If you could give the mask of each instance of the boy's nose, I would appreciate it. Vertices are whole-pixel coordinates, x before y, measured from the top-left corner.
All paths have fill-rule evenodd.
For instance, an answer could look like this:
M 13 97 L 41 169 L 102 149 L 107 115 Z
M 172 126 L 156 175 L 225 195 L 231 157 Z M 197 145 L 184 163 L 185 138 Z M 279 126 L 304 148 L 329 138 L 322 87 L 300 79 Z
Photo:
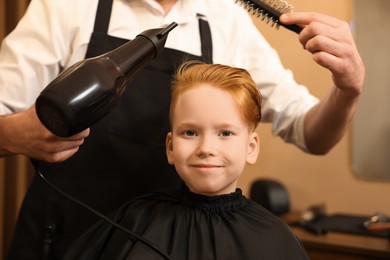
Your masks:
M 202 137 L 199 142 L 197 154 L 199 155 L 197 156 L 205 157 L 214 156 L 216 152 L 216 146 L 215 142 L 212 138 L 208 137 Z

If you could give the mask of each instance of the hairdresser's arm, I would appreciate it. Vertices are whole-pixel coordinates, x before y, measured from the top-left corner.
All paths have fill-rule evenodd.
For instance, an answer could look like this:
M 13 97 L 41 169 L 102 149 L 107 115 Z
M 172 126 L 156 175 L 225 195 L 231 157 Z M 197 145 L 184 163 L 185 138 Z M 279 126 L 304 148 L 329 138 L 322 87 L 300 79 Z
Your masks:
M 41 124 L 35 112 L 35 106 L 32 107 L 24 112 L 22 112 L 5 116 L 0 116 L 0 157 L 3 157 L 14 154 L 22 154 L 40 160 L 51 162 L 60 162 L 66 160 L 79 150 L 79 146 L 83 143 L 85 138 L 89 135 L 89 128 L 80 133 L 68 138 L 61 138 L 54 135 Z
M 294 12 L 281 16 L 281 22 L 288 24 L 298 24 L 305 28 L 300 32 L 299 39 L 305 49 L 313 54 L 313 60 L 320 65 L 331 71 L 334 85 L 326 96 L 315 106 L 308 112 L 305 118 L 305 139 L 308 150 L 313 153 L 318 154 L 326 154 L 333 146 L 337 144 L 344 134 L 354 114 L 359 97 L 362 92 L 364 83 L 365 71 L 364 66 L 358 52 L 351 32 L 349 26 L 346 22 L 325 15 L 314 13 L 304 13 Z

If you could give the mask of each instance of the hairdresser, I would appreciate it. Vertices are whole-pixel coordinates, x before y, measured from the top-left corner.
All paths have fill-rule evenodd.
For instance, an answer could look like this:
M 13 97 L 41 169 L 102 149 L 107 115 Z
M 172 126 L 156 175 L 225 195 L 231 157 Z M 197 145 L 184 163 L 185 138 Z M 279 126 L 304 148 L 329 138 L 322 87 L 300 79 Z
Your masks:
M 107 214 L 130 198 L 156 189 L 171 188 L 180 184 L 180 180 L 166 161 L 164 142 L 168 130 L 169 88 L 171 76 L 184 59 L 193 59 L 245 68 L 250 72 L 264 97 L 263 108 L 263 120 L 273 124 L 273 133 L 288 142 L 295 144 L 304 151 L 316 154 L 326 154 L 341 138 L 354 112 L 356 104 L 363 87 L 364 69 L 347 23 L 328 16 L 310 13 L 292 13 L 281 17 L 284 23 L 298 24 L 304 28 L 299 36 L 292 34 L 292 38 L 300 41 L 306 50 L 312 53 L 314 61 L 331 72 L 334 85 L 329 87 L 329 94 L 321 100 L 310 95 L 305 87 L 297 84 L 289 71 L 283 67 L 276 53 L 257 30 L 246 11 L 232 0 L 92 0 L 88 1 L 72 0 L 32 0 L 26 13 L 14 31 L 3 40 L 0 55 L 0 155 L 23 154 L 35 159 L 42 174 L 60 188 L 101 212 Z M 127 88 L 120 103 L 114 111 L 89 129 L 68 138 L 59 138 L 50 133 L 39 121 L 34 110 L 34 103 L 41 90 L 65 68 L 86 57 L 92 57 L 108 51 L 124 43 L 146 29 L 163 27 L 174 21 L 179 24 L 169 35 L 163 53 L 136 76 Z M 37 174 L 23 202 L 8 259 L 47 259 L 51 256 L 60 259 L 71 241 L 97 220 L 95 216 L 52 190 Z

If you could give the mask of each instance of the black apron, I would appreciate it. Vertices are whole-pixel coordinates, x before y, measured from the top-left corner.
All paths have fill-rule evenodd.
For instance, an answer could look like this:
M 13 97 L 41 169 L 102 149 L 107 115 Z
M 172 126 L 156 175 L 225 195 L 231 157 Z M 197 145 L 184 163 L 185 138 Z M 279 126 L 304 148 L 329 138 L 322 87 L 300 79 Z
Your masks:
M 91 127 L 90 135 L 74 156 L 62 163 L 52 164 L 40 162 L 38 166 L 42 173 L 52 182 L 60 188 L 102 213 L 107 214 L 135 196 L 156 190 L 177 188 L 182 182 L 172 166 L 167 163 L 165 151 L 165 138 L 169 128 L 169 121 L 170 85 L 172 76 L 179 65 L 185 60 L 196 59 L 212 64 L 212 44 L 209 24 L 199 16 L 199 25 L 202 49 L 202 57 L 196 56 L 176 50 L 166 48 L 156 59 L 152 61 L 129 83 L 118 106 L 108 115 Z M 68 246 L 77 236 L 99 219 L 96 216 L 53 190 L 38 176 L 35 176 L 22 206 L 8 259 L 60 259 Z M 107 35 L 111 13 L 112 1 L 101 1 L 98 6 L 94 30 L 88 48 L 86 58 L 97 56 L 113 49 L 129 41 Z

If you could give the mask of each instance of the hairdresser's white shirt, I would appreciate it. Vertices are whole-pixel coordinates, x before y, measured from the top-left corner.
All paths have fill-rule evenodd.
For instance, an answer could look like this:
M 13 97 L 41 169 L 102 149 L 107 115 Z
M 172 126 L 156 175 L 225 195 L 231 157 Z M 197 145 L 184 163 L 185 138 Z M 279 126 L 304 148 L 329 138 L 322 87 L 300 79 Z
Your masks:
M 276 53 L 258 32 L 247 13 L 232 0 L 179 0 L 165 17 L 160 5 L 154 0 L 114 0 L 109 30 L 110 35 L 127 39 L 131 39 L 144 30 L 166 26 L 174 21 L 179 24 L 169 35 L 165 46 L 171 48 L 197 55 L 201 54 L 198 22 L 196 13 L 203 14 L 209 22 L 212 34 L 214 63 L 219 63 L 247 69 L 251 74 L 258 85 L 264 98 L 263 107 L 263 121 L 273 122 L 273 133 L 282 137 L 288 142 L 292 142 L 305 149 L 303 134 L 303 118 L 306 111 L 316 103 L 317 99 L 309 95 L 305 87 L 297 85 L 289 71 L 283 68 Z M 42 89 L 63 70 L 79 60 L 84 58 L 89 40 L 93 29 L 98 0 L 33 0 L 23 18 L 13 32 L 3 41 L 0 54 L 0 115 L 21 111 L 31 106 Z

